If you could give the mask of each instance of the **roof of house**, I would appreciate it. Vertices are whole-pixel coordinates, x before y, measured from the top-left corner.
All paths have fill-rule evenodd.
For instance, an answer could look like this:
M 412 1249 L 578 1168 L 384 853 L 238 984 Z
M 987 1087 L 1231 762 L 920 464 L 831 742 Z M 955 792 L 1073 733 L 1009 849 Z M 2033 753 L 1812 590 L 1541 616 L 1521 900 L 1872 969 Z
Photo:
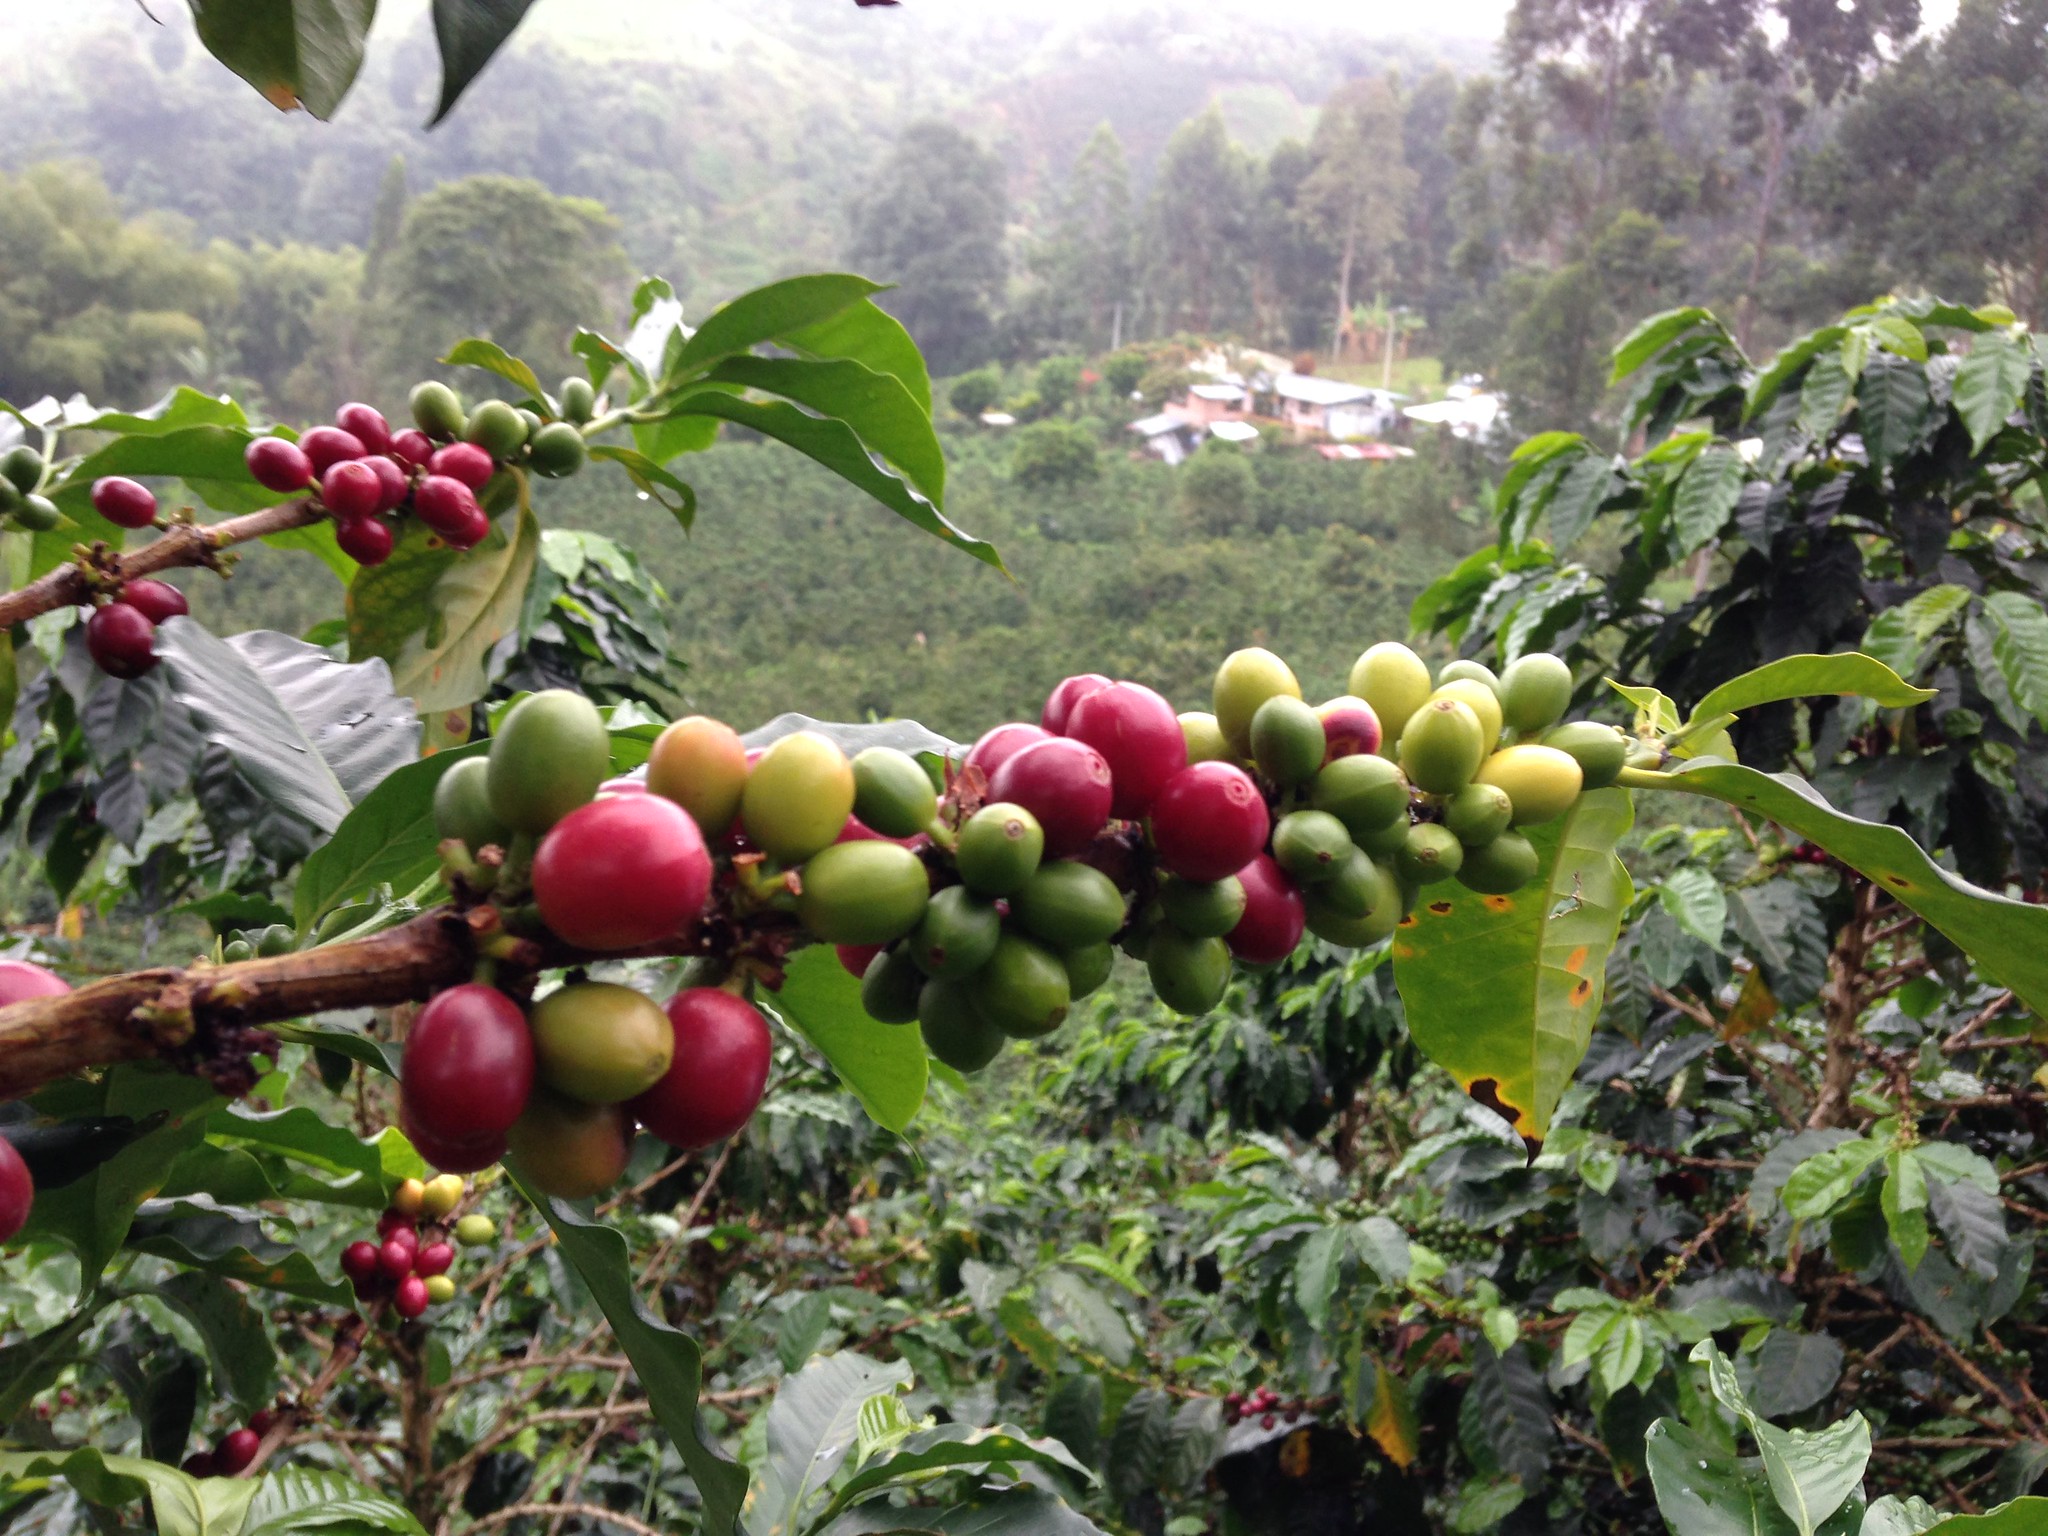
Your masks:
M 1184 417 L 1170 413 L 1160 413 L 1131 423 L 1129 429 L 1146 437 L 1154 437 L 1185 428 L 1188 424 Z
M 1363 402 L 1371 398 L 1375 393 L 1371 388 L 1316 376 L 1289 372 L 1278 375 L 1273 382 L 1273 390 L 1279 396 L 1312 405 L 1331 406 Z
M 1198 384 L 1189 387 L 1188 392 L 1192 396 L 1206 400 L 1220 402 L 1236 402 L 1242 400 L 1246 394 L 1244 389 L 1240 384 L 1226 383 Z
M 1259 435 L 1258 429 L 1253 423 L 1241 421 L 1218 421 L 1210 424 L 1208 430 L 1211 435 L 1222 440 L 1232 442 L 1243 442 L 1257 439 Z

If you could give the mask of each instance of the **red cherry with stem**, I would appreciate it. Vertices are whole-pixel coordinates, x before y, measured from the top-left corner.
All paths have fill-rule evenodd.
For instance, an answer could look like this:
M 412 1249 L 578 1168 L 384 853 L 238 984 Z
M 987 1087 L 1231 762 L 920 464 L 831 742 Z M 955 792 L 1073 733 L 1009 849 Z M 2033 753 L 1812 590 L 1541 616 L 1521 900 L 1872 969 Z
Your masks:
M 1382 741 L 1382 727 L 1375 710 L 1363 700 L 1347 696 L 1331 700 L 1317 707 L 1316 712 L 1324 727 L 1326 744 L 1325 763 L 1350 755 L 1367 755 L 1377 751 Z
M 395 1282 L 411 1273 L 416 1249 L 401 1242 L 395 1234 L 379 1248 L 379 1268 L 384 1275 Z
M 1128 820 L 1141 817 L 1166 781 L 1187 766 L 1186 740 L 1173 707 L 1155 691 L 1134 682 L 1116 682 L 1087 694 L 1076 703 L 1067 718 L 1065 736 L 1092 746 L 1110 766 L 1113 787 L 1112 814 Z
M 27 1165 L 11 1142 L 0 1136 L 0 1244 L 11 1240 L 27 1222 L 34 1200 L 34 1182 Z
M 428 528 L 445 536 L 466 529 L 475 513 L 480 510 L 471 489 L 461 481 L 439 474 L 429 474 L 413 491 L 413 511 Z
M 425 468 L 429 463 L 435 450 L 432 440 L 423 432 L 415 428 L 406 428 L 392 435 L 390 452 L 410 468 Z
M 388 453 L 392 445 L 392 435 L 386 418 L 374 407 L 362 402 L 348 402 L 336 411 L 335 422 L 337 427 L 355 437 L 371 455 Z
M 437 1242 L 422 1247 L 414 1258 L 413 1273 L 429 1278 L 445 1273 L 452 1265 L 455 1254 L 453 1246 L 445 1242 Z
M 1249 964 L 1271 964 L 1289 956 L 1299 944 L 1305 929 L 1305 907 L 1301 893 L 1270 856 L 1262 853 L 1235 874 L 1246 892 L 1246 908 L 1236 927 L 1225 938 L 1233 954 Z
M 364 1240 L 358 1240 L 347 1245 L 341 1253 L 340 1264 L 343 1274 L 353 1282 L 362 1283 L 372 1278 L 379 1271 L 379 1246 Z
M 279 1415 L 271 1409 L 261 1409 L 251 1416 L 248 1427 L 260 1437 L 269 1434 L 279 1420 Z
M 844 969 L 857 978 L 864 977 L 867 969 L 874 959 L 886 949 L 887 945 L 863 945 L 842 944 L 835 946 L 835 954 Z
M 459 529 L 443 531 L 440 536 L 448 546 L 458 551 L 466 551 L 481 543 L 491 533 L 491 522 L 489 516 L 479 507 L 473 507 L 465 524 Z
M 260 1443 L 260 1436 L 246 1427 L 231 1432 L 223 1437 L 215 1448 L 214 1453 L 217 1475 L 231 1477 L 240 1475 L 253 1462 Z
M 1044 833 L 1044 853 L 1047 858 L 1068 857 L 1085 849 L 1108 820 L 1112 799 L 1111 771 L 1101 755 L 1083 742 L 1053 738 L 1031 745 L 1004 761 L 990 777 L 988 796 L 990 802 L 1011 802 L 1028 810 L 1039 820 Z
M 311 459 L 298 445 L 276 436 L 254 439 L 245 450 L 245 463 L 256 482 L 272 491 L 287 494 L 303 490 L 313 482 L 315 472 Z
M 695 820 L 677 804 L 657 794 L 599 798 L 570 812 L 543 836 L 532 862 L 532 892 L 543 923 L 562 940 L 581 948 L 612 952 L 654 943 L 694 926 L 710 893 L 711 859 Z
M 889 838 L 873 830 L 854 816 L 849 816 L 839 833 L 834 839 L 835 843 L 841 843 L 871 840 L 892 842 L 905 847 L 915 848 L 928 844 L 930 840 L 928 834 L 920 833 L 905 838 Z
M 1191 881 L 1216 881 L 1239 871 L 1264 847 L 1270 830 L 1270 815 L 1258 787 L 1246 773 L 1232 765 L 1213 761 L 1192 764 L 1169 779 L 1156 795 L 1150 808 L 1151 839 L 1162 863 L 1169 871 Z
M 993 727 L 982 735 L 969 749 L 964 760 L 965 765 L 979 767 L 985 776 L 990 778 L 1001 764 L 1027 747 L 1052 738 L 1051 734 L 1039 727 L 1020 722 L 1012 722 Z
M 158 662 L 153 647 L 155 625 L 139 608 L 117 601 L 105 604 L 96 610 L 86 622 L 86 641 L 88 652 L 101 670 L 116 678 L 133 679 L 151 670 Z
M 216 1459 L 211 1452 L 196 1452 L 184 1459 L 179 1469 L 193 1478 L 208 1478 L 218 1475 Z
M 69 984 L 52 972 L 31 962 L 8 960 L 0 962 L 0 1007 L 34 998 L 64 995 L 72 990 Z
M 149 526 L 157 516 L 158 504 L 155 494 L 137 481 L 123 477 L 113 476 L 96 479 L 91 490 L 91 502 L 96 512 L 109 522 L 126 529 L 138 529 Z
M 367 461 L 351 460 L 334 464 L 324 473 L 321 483 L 321 500 L 339 520 L 346 521 L 369 517 L 379 510 L 383 495 L 383 483 Z
M 502 1135 L 525 1109 L 535 1076 L 532 1036 L 522 1009 L 504 993 L 481 983 L 465 983 L 438 993 L 418 1012 L 405 1043 L 402 1061 L 403 1102 L 408 1116 L 435 1141 L 457 1144 L 479 1143 Z
M 394 536 L 389 526 L 376 518 L 370 517 L 337 523 L 335 527 L 336 543 L 343 552 L 362 566 L 376 566 L 388 559 L 393 549 Z
M 364 458 L 367 450 L 358 437 L 337 427 L 320 426 L 309 429 L 299 440 L 299 446 L 311 462 L 316 475 L 322 475 L 336 463 Z
M 183 593 L 168 583 L 146 578 L 139 578 L 123 583 L 120 601 L 138 610 L 153 623 L 160 623 L 169 618 L 189 614 L 189 605 Z
M 453 478 L 473 490 L 480 490 L 496 472 L 496 465 L 487 450 L 473 443 L 457 442 L 437 449 L 430 458 L 428 467 L 431 474 Z
M 396 459 L 381 455 L 374 455 L 358 462 L 368 465 L 379 481 L 380 493 L 377 511 L 388 512 L 398 507 L 410 493 L 411 485 L 409 473 Z
M 385 1247 L 395 1243 L 409 1254 L 416 1254 L 422 1244 L 415 1226 L 408 1225 L 394 1228 L 385 1237 Z
M 426 1311 L 431 1299 L 425 1280 L 419 1276 L 409 1274 L 398 1282 L 394 1297 L 394 1307 L 401 1317 L 409 1320 L 418 1318 Z
M 503 1134 L 466 1139 L 451 1139 L 438 1136 L 418 1122 L 410 1105 L 402 1093 L 400 1109 L 400 1128 L 414 1147 L 428 1163 L 439 1171 L 453 1173 L 474 1173 L 489 1167 L 505 1155 L 507 1144 Z
M 412 1216 L 388 1207 L 380 1216 L 377 1225 L 377 1232 L 380 1240 L 387 1237 L 393 1232 L 402 1228 L 406 1230 L 415 1230 L 415 1220 Z
M 1092 693 L 1111 685 L 1111 679 L 1099 674 L 1085 673 L 1067 677 L 1053 689 L 1042 711 L 1040 724 L 1049 734 L 1067 734 L 1070 716 L 1076 705 Z
M 666 1010 L 674 1032 L 674 1054 L 668 1071 L 654 1085 L 629 1102 L 627 1108 L 651 1133 L 673 1146 L 684 1149 L 705 1146 L 735 1134 L 752 1117 L 765 1089 L 773 1045 L 765 1019 L 749 1002 L 719 988 L 691 988 L 672 997 Z

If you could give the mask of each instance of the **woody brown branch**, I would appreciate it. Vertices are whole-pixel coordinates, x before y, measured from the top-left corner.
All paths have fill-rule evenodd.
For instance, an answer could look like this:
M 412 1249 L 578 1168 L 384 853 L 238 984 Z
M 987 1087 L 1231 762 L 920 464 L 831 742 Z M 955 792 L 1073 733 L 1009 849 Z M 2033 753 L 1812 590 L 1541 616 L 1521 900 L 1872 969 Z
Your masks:
M 386 932 L 294 953 L 224 965 L 155 968 L 106 979 L 68 994 L 0 1007 L 0 1101 L 21 1097 L 52 1081 L 98 1066 L 157 1057 L 203 1069 L 208 1045 L 234 1031 L 288 1021 L 333 1008 L 386 1007 L 426 998 L 470 979 L 486 949 L 509 967 L 529 971 L 608 959 L 548 941 L 511 940 L 502 930 L 496 908 L 449 906 L 433 909 Z M 635 953 L 698 954 L 706 947 L 701 934 Z
M 208 525 L 181 523 L 168 527 L 158 539 L 113 561 L 108 574 L 119 582 L 151 576 L 167 570 L 212 564 L 222 549 L 315 523 L 325 515 L 314 501 L 298 500 Z M 0 631 L 59 608 L 82 605 L 92 598 L 93 585 L 82 565 L 75 562 L 58 567 L 25 587 L 0 595 Z

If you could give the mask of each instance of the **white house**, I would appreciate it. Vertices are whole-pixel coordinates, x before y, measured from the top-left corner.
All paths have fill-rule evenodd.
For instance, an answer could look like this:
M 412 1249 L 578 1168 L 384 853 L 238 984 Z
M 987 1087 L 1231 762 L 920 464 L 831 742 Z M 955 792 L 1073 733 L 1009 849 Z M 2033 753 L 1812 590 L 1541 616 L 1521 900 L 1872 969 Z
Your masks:
M 1398 406 L 1405 396 L 1363 385 L 1355 385 L 1314 375 L 1286 372 L 1272 378 L 1266 389 L 1276 400 L 1276 414 L 1299 435 L 1322 435 L 1337 439 L 1384 435 L 1398 421 Z

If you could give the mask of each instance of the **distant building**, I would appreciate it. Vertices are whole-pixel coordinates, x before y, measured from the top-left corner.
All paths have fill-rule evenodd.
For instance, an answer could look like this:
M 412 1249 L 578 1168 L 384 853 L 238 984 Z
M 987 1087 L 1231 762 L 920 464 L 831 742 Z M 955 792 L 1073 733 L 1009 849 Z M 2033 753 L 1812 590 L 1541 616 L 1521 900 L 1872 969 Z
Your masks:
M 1446 426 L 1457 438 L 1477 440 L 1486 438 L 1499 426 L 1504 424 L 1503 403 L 1498 395 L 1486 391 L 1469 379 L 1450 386 L 1444 400 L 1407 407 L 1403 413 L 1409 420 L 1430 425 Z
M 1383 436 L 1399 422 L 1399 403 L 1407 397 L 1387 391 L 1307 374 L 1285 372 L 1272 377 L 1259 392 L 1270 395 L 1274 402 L 1273 413 L 1299 437 L 1322 436 L 1337 439 Z
M 1145 450 L 1169 465 L 1180 465 L 1199 445 L 1204 429 L 1179 412 L 1170 410 L 1130 423 L 1129 430 L 1141 437 Z
M 1191 422 L 1205 427 L 1220 422 L 1237 422 L 1245 419 L 1250 403 L 1249 393 L 1240 381 L 1220 381 L 1211 383 L 1200 383 L 1189 386 L 1181 397 L 1169 404 L 1168 409 L 1182 415 Z

